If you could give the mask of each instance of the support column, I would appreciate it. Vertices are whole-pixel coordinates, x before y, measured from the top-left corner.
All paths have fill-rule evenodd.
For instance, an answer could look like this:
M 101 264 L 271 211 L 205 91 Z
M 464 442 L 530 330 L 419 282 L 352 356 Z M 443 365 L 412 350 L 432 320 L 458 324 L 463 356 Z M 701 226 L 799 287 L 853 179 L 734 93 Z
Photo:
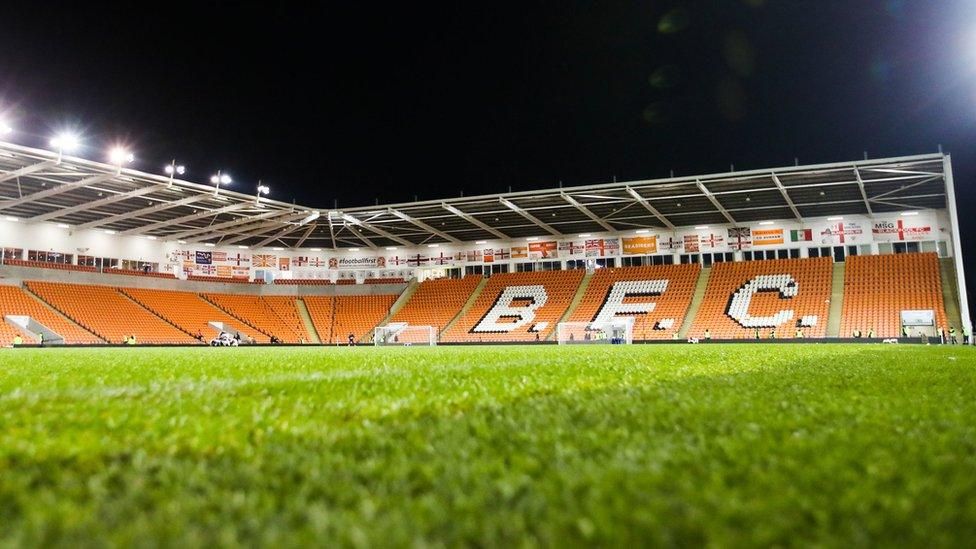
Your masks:
M 960 303 L 960 310 L 963 327 L 972 333 L 972 328 L 964 270 L 959 229 L 953 178 L 950 155 L 945 155 L 943 160 L 945 181 L 949 215 L 953 259 L 955 264 L 958 295 Z

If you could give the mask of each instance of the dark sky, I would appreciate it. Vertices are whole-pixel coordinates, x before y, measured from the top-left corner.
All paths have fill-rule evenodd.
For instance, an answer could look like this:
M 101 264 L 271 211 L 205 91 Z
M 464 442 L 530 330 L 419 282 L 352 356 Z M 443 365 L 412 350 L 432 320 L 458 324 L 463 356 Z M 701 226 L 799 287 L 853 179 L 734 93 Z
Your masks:
M 959 0 L 889 1 L 710 0 L 697 2 L 562 2 L 422 3 L 341 2 L 272 8 L 261 4 L 156 2 L 154 7 L 24 2 L 4 7 L 0 23 L 0 106 L 13 110 L 18 142 L 42 145 L 53 131 L 70 124 L 83 129 L 90 148 L 82 155 L 101 159 L 108 143 L 123 138 L 133 145 L 141 168 L 156 171 L 173 156 L 188 165 L 190 180 L 203 181 L 219 167 L 235 175 L 237 190 L 251 193 L 259 177 L 272 186 L 272 198 L 318 207 L 347 206 L 494 192 L 576 184 L 688 174 L 785 165 L 858 159 L 866 151 L 873 157 L 934 152 L 941 143 L 953 156 L 965 234 L 970 234 L 976 156 L 970 145 L 976 135 L 976 3 Z

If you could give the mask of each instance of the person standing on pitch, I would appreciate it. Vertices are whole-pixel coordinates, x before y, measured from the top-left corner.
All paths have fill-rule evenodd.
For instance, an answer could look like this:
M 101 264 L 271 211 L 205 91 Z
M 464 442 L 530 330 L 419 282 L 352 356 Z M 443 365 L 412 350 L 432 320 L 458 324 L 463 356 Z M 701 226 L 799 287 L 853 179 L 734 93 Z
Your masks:
M 949 337 L 950 343 L 954 345 L 958 343 L 957 334 L 955 329 L 954 326 L 950 326 L 949 333 Z

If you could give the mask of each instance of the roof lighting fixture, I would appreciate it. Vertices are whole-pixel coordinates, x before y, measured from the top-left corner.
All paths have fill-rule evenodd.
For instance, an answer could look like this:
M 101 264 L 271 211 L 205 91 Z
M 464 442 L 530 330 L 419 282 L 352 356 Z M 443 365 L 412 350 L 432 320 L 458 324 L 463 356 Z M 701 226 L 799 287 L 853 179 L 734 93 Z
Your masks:
M 636 234 L 646 234 L 650 232 L 648 229 L 640 229 L 635 231 Z
M 772 221 L 762 221 L 758 223 L 760 224 L 758 225 L 765 226 L 772 225 L 775 223 Z
M 311 251 L 316 252 L 320 252 L 323 250 L 320 248 L 311 248 Z
M 109 154 L 109 158 L 112 163 L 120 167 L 126 163 L 130 163 L 134 161 L 134 155 L 123 147 L 117 146 L 110 150 Z
M 6 216 L 5 219 L 6 221 L 11 222 L 18 222 L 19 220 L 19 218 L 11 216 Z
M 578 234 L 577 237 L 580 238 L 587 238 L 593 236 L 589 233 L 584 233 L 582 234 Z
M 229 174 L 222 173 L 219 169 L 219 171 L 210 178 L 211 183 L 215 185 L 215 189 L 214 196 L 218 196 L 219 192 L 220 185 L 228 185 L 232 183 L 232 179 Z
M 901 213 L 901 216 L 914 216 L 918 215 L 918 212 L 916 211 L 907 211 Z
M 479 240 L 474 243 L 476 244 L 485 244 L 488 242 L 485 240 Z
M 104 232 L 103 233 L 108 235 L 112 235 L 116 234 L 116 232 L 115 230 L 107 229 L 102 231 Z
M 537 241 L 538 239 L 539 238 L 534 236 L 532 237 L 527 237 L 526 240 L 529 241 Z
M 360 248 L 356 247 L 352 247 L 347 249 L 352 252 L 356 252 L 360 251 Z
M 157 240 L 157 237 L 152 235 L 149 235 L 145 237 L 147 240 Z
M 167 188 L 169 188 L 173 186 L 175 176 L 183 176 L 186 171 L 185 166 L 177 164 L 175 159 L 173 159 L 170 164 L 166 165 L 164 168 L 164 172 L 169 176 L 169 180 Z
M 272 249 L 275 251 L 282 251 L 285 249 L 281 247 L 273 247 Z
M 388 251 L 395 251 L 399 248 L 395 247 L 386 247 L 385 249 Z
M 825 218 L 829 221 L 838 221 L 843 220 L 843 216 L 832 216 Z
M 702 225 L 698 226 L 695 226 L 694 229 L 697 230 L 705 230 L 709 229 L 709 226 L 707 225 Z
M 203 244 L 208 247 L 215 247 L 215 243 L 211 242 L 207 242 Z
M 63 223 L 58 223 L 57 226 L 58 228 L 65 229 L 70 229 L 70 225 Z
M 183 240 L 177 240 L 177 243 L 180 244 L 187 244 L 187 241 Z
M 240 249 L 245 250 L 249 248 L 247 245 L 238 245 L 237 248 Z

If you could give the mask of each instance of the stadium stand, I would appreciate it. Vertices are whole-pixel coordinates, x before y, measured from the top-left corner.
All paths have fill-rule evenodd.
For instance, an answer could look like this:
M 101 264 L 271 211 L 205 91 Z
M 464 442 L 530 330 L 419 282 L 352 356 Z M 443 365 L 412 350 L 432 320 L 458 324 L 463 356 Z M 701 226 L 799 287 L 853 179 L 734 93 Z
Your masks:
M 669 265 L 599 269 L 590 280 L 583 299 L 567 320 L 574 322 L 590 322 L 596 319 L 607 302 L 614 284 L 623 281 L 640 281 L 667 280 L 668 284 L 664 293 L 658 296 L 635 296 L 626 298 L 623 304 L 654 302 L 654 309 L 648 314 L 625 314 L 619 316 L 631 316 L 635 318 L 633 330 L 633 340 L 670 339 L 680 328 L 692 299 L 700 269 L 699 264 L 686 264 L 682 265 Z
M 269 343 L 270 338 L 253 327 L 231 316 L 192 292 L 146 289 L 124 288 L 122 292 L 159 316 L 186 332 L 195 336 L 199 333 L 207 342 L 218 333 L 208 322 L 221 322 L 233 327 L 253 338 L 258 343 Z
M 760 322 L 755 326 L 748 326 L 734 319 L 733 315 L 743 318 L 747 315 L 753 318 L 772 316 L 784 310 L 794 310 L 792 317 L 776 326 L 777 338 L 794 338 L 798 322 L 805 316 L 816 316 L 818 321 L 812 326 L 802 327 L 804 337 L 825 337 L 831 289 L 832 262 L 830 258 L 812 258 L 720 263 L 713 266 L 704 299 L 688 333 L 689 337 L 702 338 L 708 329 L 713 339 L 733 339 L 754 338 L 757 327 L 762 338 L 767 338 L 771 329 L 770 324 Z M 758 289 L 745 304 L 733 298 L 737 292 L 750 290 L 745 285 L 757 277 L 762 277 L 770 285 Z M 786 298 L 777 290 L 772 288 L 773 284 L 785 288 Z M 796 282 L 791 283 L 789 276 Z
M 293 285 L 316 286 L 323 286 L 334 285 L 333 281 L 326 279 L 275 279 L 273 283 L 276 285 Z
M 152 271 L 146 272 L 140 270 L 124 269 L 107 269 L 102 272 L 108 274 L 150 277 L 155 278 L 174 279 L 176 278 L 172 273 L 156 272 Z
M 352 333 L 356 342 L 363 340 L 372 330 L 389 312 L 397 298 L 396 294 L 379 294 L 377 295 L 333 296 L 309 296 L 304 299 L 317 332 L 324 342 L 335 344 L 347 344 L 348 334 Z
M 102 339 L 66 319 L 50 309 L 43 303 L 19 287 L 0 285 L 0 344 L 10 344 L 14 336 L 20 333 L 26 343 L 36 343 L 37 341 L 26 333 L 22 333 L 1 319 L 7 315 L 25 315 L 31 317 L 63 337 L 66 343 L 73 344 L 94 344 L 105 343 Z
M 935 253 L 918 253 L 874 256 L 855 256 L 847 259 L 845 268 L 844 291 L 841 326 L 841 337 L 849 337 L 855 328 L 865 333 L 874 328 L 878 337 L 899 337 L 901 333 L 901 310 L 934 310 L 937 326 L 949 329 L 943 299 L 938 257 Z
M 204 295 L 205 298 L 242 322 L 252 326 L 269 336 L 274 335 L 286 343 L 302 343 L 310 340 L 298 316 L 294 297 L 281 296 L 269 297 L 250 295 L 238 295 L 209 293 Z
M 482 279 L 480 276 L 468 276 L 460 279 L 429 279 L 419 284 L 415 292 L 399 311 L 391 318 L 390 322 L 405 322 L 411 325 L 419 325 L 434 326 L 439 334 L 444 328 L 458 313 L 474 291 Z
M 63 314 L 110 343 L 121 344 L 131 335 L 136 335 L 137 342 L 155 344 L 192 344 L 196 341 L 189 335 L 151 313 L 123 295 L 115 288 L 107 286 L 85 285 L 31 281 L 26 283 L 31 290 Z
M 89 266 L 53 263 L 38 261 L 11 259 L 4 259 L 4 265 L 13 266 L 37 268 L 54 269 L 66 271 L 93 272 L 98 272 L 98 268 Z
M 265 284 L 264 280 L 257 280 L 251 281 L 245 278 L 232 278 L 212 276 L 188 275 L 187 280 L 192 281 L 205 282 L 239 284 Z
M 548 338 L 571 303 L 585 274 L 582 270 L 514 273 L 505 273 L 492 276 L 472 307 L 452 326 L 442 336 L 440 341 L 451 342 L 512 342 L 542 340 Z M 498 302 L 506 288 L 517 286 L 543 286 L 546 302 L 536 310 L 532 322 L 500 332 L 473 332 L 476 327 Z M 512 303 L 512 307 L 525 307 L 533 301 L 542 298 L 541 294 L 533 290 L 531 298 L 516 299 Z M 536 331 L 532 331 L 533 326 L 542 326 Z

